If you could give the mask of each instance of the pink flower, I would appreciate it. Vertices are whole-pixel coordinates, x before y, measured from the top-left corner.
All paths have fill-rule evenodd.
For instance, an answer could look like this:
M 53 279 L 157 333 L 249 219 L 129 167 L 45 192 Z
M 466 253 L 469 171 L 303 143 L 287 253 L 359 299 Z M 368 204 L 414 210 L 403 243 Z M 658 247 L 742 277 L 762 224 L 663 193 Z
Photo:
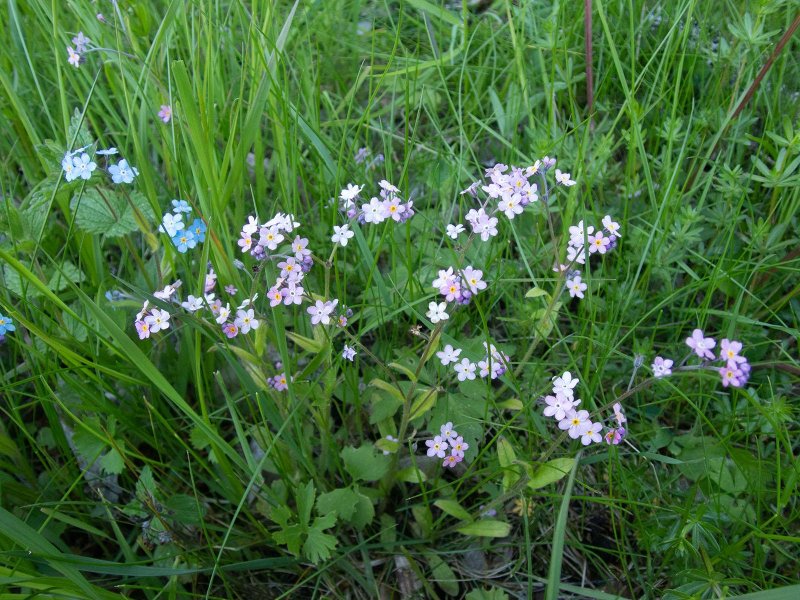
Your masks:
M 233 338 L 237 336 L 239 332 L 239 329 L 235 323 L 225 323 L 222 327 L 223 333 L 229 338 Z
M 172 109 L 170 105 L 161 105 L 158 113 L 158 117 L 166 124 L 171 120 L 172 116 Z
M 452 454 L 444 459 L 443 464 L 444 467 L 454 468 L 455 466 L 463 460 L 463 457 L 455 454 Z
M 691 337 L 686 338 L 686 344 L 695 351 L 696 354 L 701 358 L 706 358 L 712 360 L 716 357 L 714 355 L 710 350 L 715 347 L 716 343 L 713 338 L 705 338 L 702 330 L 698 329 L 694 329 Z
M 463 459 L 465 451 L 469 448 L 469 444 L 464 441 L 462 436 L 458 436 L 451 444 L 451 451 L 452 455 Z
M 544 398 L 547 405 L 543 412 L 544 416 L 552 417 L 560 421 L 566 418 L 567 412 L 573 409 L 575 404 L 568 398 L 560 394 L 556 396 L 549 395 Z
M 143 320 L 138 320 L 135 322 L 135 326 L 140 339 L 145 339 L 150 337 L 150 326 Z
M 742 349 L 742 345 L 740 342 L 733 340 L 729 340 L 726 338 L 720 341 L 720 359 L 726 361 L 729 366 L 733 367 L 738 364 L 746 362 L 746 358 L 740 355 Z
M 659 378 L 672 374 L 671 366 L 673 366 L 673 361 L 669 359 L 665 359 L 657 355 L 652 365 L 654 377 Z

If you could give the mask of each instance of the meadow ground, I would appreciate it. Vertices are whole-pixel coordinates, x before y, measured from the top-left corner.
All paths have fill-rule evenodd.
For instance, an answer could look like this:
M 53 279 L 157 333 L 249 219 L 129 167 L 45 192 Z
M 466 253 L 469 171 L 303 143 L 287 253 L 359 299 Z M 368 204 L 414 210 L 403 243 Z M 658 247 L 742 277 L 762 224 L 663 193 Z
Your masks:
M 593 0 L 589 26 L 582 1 L 150 0 L 7 0 L 0 9 L 0 593 L 2 598 L 568 598 L 740 598 L 776 600 L 800 598 L 797 393 L 800 308 L 800 41 L 798 7 L 792 0 Z

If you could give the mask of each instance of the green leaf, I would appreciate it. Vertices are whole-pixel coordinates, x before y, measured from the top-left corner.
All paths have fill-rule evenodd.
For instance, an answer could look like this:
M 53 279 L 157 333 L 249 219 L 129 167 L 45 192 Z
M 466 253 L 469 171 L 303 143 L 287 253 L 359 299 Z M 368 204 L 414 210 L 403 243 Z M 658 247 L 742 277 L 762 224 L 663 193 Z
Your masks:
M 418 483 L 427 481 L 427 477 L 423 471 L 413 466 L 410 466 L 398 471 L 395 478 L 400 481 L 411 483 Z
M 426 552 L 425 556 L 431 571 L 431 580 L 437 584 L 448 596 L 458 596 L 459 588 L 458 580 L 452 570 L 440 556 L 431 552 Z
M 353 526 L 360 530 L 370 524 L 374 518 L 375 513 L 372 500 L 360 492 L 356 492 L 356 503 L 354 507 L 354 511 L 352 517 L 349 521 Z
M 525 294 L 525 298 L 535 298 L 545 296 L 549 302 L 550 296 L 545 290 L 539 287 L 534 287 Z
M 409 368 L 399 363 L 395 362 L 390 362 L 387 366 L 399 372 L 404 374 L 411 381 L 416 382 L 417 378 L 416 374 Z
M 326 493 L 320 494 L 316 503 L 316 509 L 321 516 L 332 512 L 337 514 L 342 520 L 349 521 L 356 509 L 357 495 L 351 488 L 341 488 Z
M 94 143 L 88 129 L 87 120 L 82 117 L 82 110 L 76 107 L 70 119 L 69 128 L 67 138 L 67 143 L 71 145 L 70 149 L 71 151 L 88 146 Z
M 558 596 L 563 556 L 564 545 L 566 534 L 569 505 L 577 469 L 578 463 L 577 459 L 571 459 L 573 463 L 567 485 L 562 498 L 561 503 L 553 532 L 553 538 L 547 585 L 545 592 L 545 600 L 556 600 Z M 548 465 L 555 461 L 549 461 Z
M 123 458 L 119 451 L 115 448 L 111 448 L 105 455 L 100 458 L 100 465 L 105 473 L 110 474 L 121 474 L 124 470 L 125 466 Z
M 380 454 L 376 454 L 373 445 L 366 445 L 359 448 L 349 447 L 343 449 L 341 455 L 346 469 L 355 480 L 376 481 L 385 476 L 388 471 L 391 459 L 387 456 Z
M 180 523 L 187 525 L 199 525 L 201 521 L 203 512 L 202 504 L 198 504 L 197 499 L 192 496 L 184 494 L 175 494 L 167 499 L 165 503 L 169 517 Z
M 416 8 L 452 25 L 459 27 L 463 25 L 462 21 L 453 13 L 440 6 L 433 3 L 428 0 L 406 0 L 407 3 Z
M 508 600 L 508 596 L 506 592 L 497 588 L 491 588 L 487 590 L 481 589 L 473 590 L 466 595 L 465 600 Z
M 511 444 L 504 438 L 500 438 L 497 443 L 497 450 L 499 463 L 503 470 L 503 475 L 502 486 L 504 491 L 508 491 L 519 479 L 521 475 L 521 471 L 518 465 L 516 465 L 517 457 Z
M 404 396 L 398 388 L 393 385 L 378 378 L 374 378 L 369 384 L 369 387 L 377 388 L 389 394 L 397 400 L 402 404 L 405 400 Z
M 323 343 L 307 337 L 288 331 L 285 332 L 287 337 L 303 349 L 310 353 L 317 354 L 323 349 Z
M 113 190 L 106 190 L 101 193 L 98 189 L 90 189 L 84 191 L 82 195 L 77 195 L 73 197 L 69 207 L 75 212 L 75 223 L 77 227 L 91 234 L 102 234 L 109 237 L 119 237 L 136 231 L 138 227 L 134 213 L 134 206 L 145 215 L 152 218 L 152 210 L 143 195 L 134 192 L 129 195 L 130 201 L 120 192 Z
M 410 420 L 412 421 L 424 415 L 435 406 L 438 395 L 434 388 L 430 390 L 425 390 L 418 395 L 412 404 L 410 414 Z
M 54 292 L 60 292 L 69 287 L 70 282 L 77 284 L 83 282 L 86 278 L 85 274 L 76 266 L 71 261 L 65 261 L 59 268 L 55 269 L 49 280 L 47 285 L 50 290 Z
M 463 535 L 482 537 L 492 537 L 499 538 L 508 536 L 510 532 L 511 526 L 509 523 L 501 521 L 489 519 L 485 519 L 463 525 L 456 530 Z
M 153 475 L 150 467 L 147 465 L 142 468 L 136 485 L 136 497 L 144 504 L 151 504 L 156 497 L 156 487 Z
M 575 464 L 575 458 L 559 458 L 548 461 L 533 471 L 527 485 L 531 489 L 538 489 L 560 480 L 568 474 Z
M 440 499 L 434 502 L 434 505 L 441 509 L 445 513 L 458 519 L 464 521 L 472 522 L 473 519 L 469 512 L 460 505 L 457 501 L 448 499 Z
M 337 541 L 334 536 L 324 533 L 323 530 L 331 527 L 335 524 L 336 518 L 336 514 L 330 513 L 330 514 L 316 518 L 311 528 L 308 530 L 306 539 L 303 545 L 303 553 L 312 563 L 316 564 L 330 557 L 330 551 L 336 547 Z

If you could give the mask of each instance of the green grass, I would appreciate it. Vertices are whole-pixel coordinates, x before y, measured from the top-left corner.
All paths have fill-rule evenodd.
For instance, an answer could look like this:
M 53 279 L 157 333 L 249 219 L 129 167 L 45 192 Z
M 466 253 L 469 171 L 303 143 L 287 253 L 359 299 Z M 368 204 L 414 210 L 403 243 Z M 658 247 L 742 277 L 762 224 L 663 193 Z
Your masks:
M 739 115 L 735 111 L 798 11 L 791 1 L 594 0 L 594 108 L 587 111 L 583 2 L 440 2 L 148 0 L 92 3 L 7 0 L 0 10 L 0 311 L 17 325 L 0 348 L 0 597 L 96 598 L 505 597 L 789 599 L 799 592 L 798 407 L 800 318 L 800 41 L 791 38 Z M 305 289 L 354 310 L 346 329 L 311 327 L 304 306 L 272 309 L 264 297 L 279 271 L 242 255 L 236 242 L 249 214 L 265 221 L 278 212 L 294 213 L 316 259 Z M 578 181 L 510 221 L 501 216 L 497 238 L 463 246 L 443 234 L 475 204 L 459 193 L 495 162 L 526 166 L 549 154 Z M 209 261 L 223 285 L 240 289 L 233 304 L 258 291 L 259 330 L 229 341 L 209 317 L 174 308 L 171 328 L 140 342 L 132 324 L 136 313 L 153 292 L 181 278 L 180 298 L 201 293 Z M 537 401 L 566 369 L 580 378 L 579 397 L 598 420 L 620 396 L 628 417 L 628 444 L 583 446 L 562 435 Z M 710 371 L 685 370 L 655 381 L 649 366 L 656 354 L 681 362 L 689 352 L 683 341 L 696 326 L 715 337 L 741 340 L 754 370 L 745 388 L 724 388 Z M 412 199 L 417 213 L 408 223 L 358 227 L 348 245 L 333 252 L 332 226 L 344 223 L 331 200 L 351 181 L 373 196 L 384 177 Z M 551 271 L 556 251 L 563 257 L 570 224 L 597 223 L 610 213 L 624 231 L 617 249 L 586 265 L 587 296 L 581 303 L 557 294 L 564 281 Z M 437 326 L 425 316 L 436 272 L 462 260 L 484 271 L 490 287 Z M 96 142 L 96 149 L 114 146 L 140 173 L 132 185 L 113 186 L 101 160 L 90 181 L 65 182 L 60 164 L 65 151 Z M 448 342 L 477 358 L 487 340 L 512 357 L 502 380 L 460 383 L 431 353 Z M 182 255 L 157 228 L 173 197 L 187 199 L 209 227 L 205 243 Z M 472 446 L 458 469 L 447 471 L 425 456 L 425 441 L 450 419 Z M 78 69 L 67 63 L 66 47 L 80 30 L 94 43 Z M 276 392 L 266 381 L 284 369 L 295 376 L 286 392 Z M 340 358 L 344 342 L 359 350 L 354 364 Z M 157 119 L 162 103 L 175 110 L 170 124 Z M 372 157 L 359 165 L 354 156 L 364 146 Z

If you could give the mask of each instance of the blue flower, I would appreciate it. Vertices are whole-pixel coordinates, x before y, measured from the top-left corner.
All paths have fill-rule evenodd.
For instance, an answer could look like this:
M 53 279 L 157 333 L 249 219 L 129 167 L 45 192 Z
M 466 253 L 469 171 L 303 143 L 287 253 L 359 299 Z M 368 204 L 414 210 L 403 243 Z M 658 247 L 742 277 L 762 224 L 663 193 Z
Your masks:
M 178 231 L 172 239 L 172 242 L 180 253 L 186 253 L 188 249 L 193 248 L 197 245 L 197 240 L 193 231 L 189 229 L 183 229 L 185 230 Z
M 198 243 L 204 242 L 207 229 L 206 224 L 200 218 L 196 218 L 191 224 L 188 228 L 194 235 Z
M 8 317 L 0 313 L 0 335 L 3 335 L 9 332 L 15 331 L 15 327 L 10 317 Z
M 192 209 L 191 208 L 186 200 L 181 200 L 175 199 L 171 201 L 173 208 L 173 213 L 190 213 Z

